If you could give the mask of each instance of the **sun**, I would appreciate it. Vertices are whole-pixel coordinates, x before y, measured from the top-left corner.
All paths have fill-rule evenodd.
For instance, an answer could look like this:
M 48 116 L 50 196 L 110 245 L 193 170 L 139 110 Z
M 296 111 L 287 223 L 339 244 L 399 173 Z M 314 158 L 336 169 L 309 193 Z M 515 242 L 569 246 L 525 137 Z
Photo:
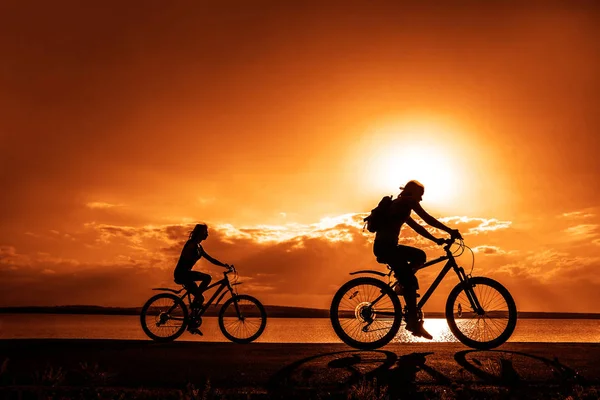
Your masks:
M 440 205 L 454 200 L 454 196 L 457 176 L 456 167 L 448 155 L 439 148 L 429 145 L 405 145 L 394 149 L 387 154 L 383 154 L 377 180 L 379 180 L 382 188 L 396 189 L 413 179 L 417 180 L 425 186 L 424 202 Z
M 384 195 L 398 195 L 401 187 L 411 180 L 417 180 L 423 184 L 425 188 L 422 204 L 424 208 L 436 214 L 459 213 L 496 212 L 497 208 L 503 204 L 502 194 L 506 185 L 502 170 L 498 168 L 497 159 L 494 150 L 467 122 L 423 115 L 378 120 L 362 133 L 359 139 L 352 144 L 351 158 L 348 170 L 353 172 L 349 174 L 355 182 L 357 177 L 361 184 L 361 193 L 357 194 L 365 202 L 365 206 Z
M 453 157 L 453 153 L 439 144 L 425 141 L 421 143 L 415 141 L 411 143 L 402 142 L 394 143 L 374 152 L 367 172 L 372 189 L 384 193 L 397 195 L 400 191 L 399 187 L 411 180 L 417 180 L 423 184 L 425 188 L 423 203 L 443 208 L 457 201 L 458 188 L 461 180 L 461 173 L 457 158 Z

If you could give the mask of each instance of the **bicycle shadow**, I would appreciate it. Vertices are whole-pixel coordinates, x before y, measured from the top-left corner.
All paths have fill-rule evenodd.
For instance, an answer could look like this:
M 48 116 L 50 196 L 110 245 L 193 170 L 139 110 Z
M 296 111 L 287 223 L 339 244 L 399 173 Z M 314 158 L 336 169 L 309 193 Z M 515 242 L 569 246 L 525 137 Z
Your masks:
M 483 382 L 501 386 L 520 386 L 536 382 L 550 382 L 554 385 L 562 386 L 579 385 L 586 385 L 586 379 L 575 370 L 561 363 L 556 357 L 552 360 L 539 356 L 516 351 L 490 350 L 465 350 L 455 353 L 454 359 L 464 370 Z
M 575 370 L 561 363 L 556 358 L 552 360 L 539 356 L 517 351 L 487 350 L 488 351 L 467 349 L 457 352 L 439 365 L 443 367 L 444 373 L 427 363 L 427 357 L 435 352 L 417 352 L 401 355 L 385 350 L 375 350 L 369 351 L 351 350 L 319 354 L 301 359 L 284 367 L 271 376 L 266 387 L 271 398 L 318 398 L 324 395 L 328 398 L 349 398 L 349 393 L 371 393 L 371 398 L 410 399 L 430 398 L 428 392 L 423 390 L 423 385 L 445 387 L 462 394 L 475 394 L 485 396 L 485 389 L 480 393 L 477 385 L 490 385 L 496 387 L 505 387 L 509 394 L 519 393 L 514 390 L 533 390 L 541 384 L 549 384 L 562 391 L 570 391 L 575 385 L 586 385 L 586 379 Z
M 418 398 L 417 374 L 422 371 L 430 376 L 439 385 L 450 385 L 451 380 L 440 372 L 426 364 L 426 357 L 434 352 L 414 353 L 399 356 L 393 352 L 381 350 L 364 351 L 356 350 L 343 351 L 321 354 L 305 358 L 292 363 L 281 369 L 270 378 L 267 386 L 270 396 L 278 398 L 309 398 L 325 394 L 329 397 L 334 397 L 338 395 L 345 398 L 348 391 L 360 392 L 366 390 L 375 392 L 385 387 L 386 398 Z

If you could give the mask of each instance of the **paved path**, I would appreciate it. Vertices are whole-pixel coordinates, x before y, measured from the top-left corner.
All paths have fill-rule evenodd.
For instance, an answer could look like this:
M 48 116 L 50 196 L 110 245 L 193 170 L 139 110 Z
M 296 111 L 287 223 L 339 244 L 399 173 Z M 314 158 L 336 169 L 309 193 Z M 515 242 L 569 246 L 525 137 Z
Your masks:
M 70 379 L 106 380 L 111 386 L 181 388 L 189 382 L 201 385 L 209 380 L 213 388 L 261 393 L 279 393 L 292 390 L 296 393 L 307 391 L 338 391 L 364 380 L 377 379 L 378 384 L 406 388 L 427 385 L 455 386 L 462 384 L 486 384 L 500 386 L 538 386 L 575 384 L 600 385 L 600 344 L 559 343 L 508 343 L 493 351 L 475 351 L 457 343 L 434 343 L 392 344 L 375 351 L 356 351 L 343 344 L 262 344 L 238 345 L 231 343 L 176 342 L 160 344 L 149 341 L 99 340 L 53 340 L 25 339 L 21 340 L 0 340 L 0 362 L 8 358 L 6 374 L 24 383 L 31 381 L 35 372 L 60 367 L 71 374 Z

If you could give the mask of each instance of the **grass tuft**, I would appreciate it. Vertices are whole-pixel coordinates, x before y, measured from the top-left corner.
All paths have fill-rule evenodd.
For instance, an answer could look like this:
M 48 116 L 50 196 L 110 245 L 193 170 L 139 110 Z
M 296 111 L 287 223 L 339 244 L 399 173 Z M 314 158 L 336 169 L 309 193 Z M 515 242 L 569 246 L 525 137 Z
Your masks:
M 356 384 L 351 386 L 348 392 L 347 397 L 348 400 L 381 400 L 388 399 L 388 390 L 387 386 L 383 385 L 378 385 L 376 377 L 371 381 L 367 380 L 363 378 Z

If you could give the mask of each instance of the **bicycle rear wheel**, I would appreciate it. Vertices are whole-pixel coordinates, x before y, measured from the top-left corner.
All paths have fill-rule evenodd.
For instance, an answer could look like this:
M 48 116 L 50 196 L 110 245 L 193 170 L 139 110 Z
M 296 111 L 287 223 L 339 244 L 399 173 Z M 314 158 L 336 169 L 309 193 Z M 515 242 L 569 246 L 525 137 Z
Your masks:
M 141 326 L 146 335 L 155 341 L 160 342 L 167 342 L 172 341 L 181 336 L 187 327 L 188 319 L 188 311 L 186 306 L 178 296 L 168 293 L 160 293 L 150 298 L 144 305 L 141 311 L 140 318 Z
M 451 292 L 446 303 L 446 318 L 450 329 L 457 339 L 468 346 L 477 349 L 489 349 L 497 347 L 508 340 L 516 327 L 517 319 L 517 310 L 514 300 L 508 290 L 498 282 L 492 279 L 484 277 L 469 278 L 470 287 L 460 282 Z M 482 313 L 477 313 L 468 298 L 472 296 L 477 299 L 482 309 Z
M 402 318 L 401 305 L 398 297 L 388 285 L 381 280 L 369 277 L 361 277 L 349 281 L 340 287 L 333 298 L 330 309 L 330 319 L 335 332 L 343 342 L 357 349 L 376 349 L 389 343 L 395 336 L 399 330 Z
M 262 304 L 254 297 L 247 295 L 239 295 L 229 298 L 223 305 L 218 315 L 219 326 L 224 336 L 233 342 L 238 343 L 249 343 L 257 339 L 263 332 L 266 326 L 267 318 L 266 312 Z

